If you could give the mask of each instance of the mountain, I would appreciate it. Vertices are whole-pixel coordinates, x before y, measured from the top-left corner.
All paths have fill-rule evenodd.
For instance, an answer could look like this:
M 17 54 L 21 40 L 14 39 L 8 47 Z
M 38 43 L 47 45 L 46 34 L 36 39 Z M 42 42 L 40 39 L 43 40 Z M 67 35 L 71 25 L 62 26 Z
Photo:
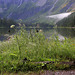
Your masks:
M 34 22 L 36 20 L 40 21 L 38 20 L 42 18 L 41 17 L 54 14 L 63 13 L 64 12 L 75 11 L 75 0 L 0 0 L 0 17 L 3 18 L 8 18 L 9 20 L 9 18 L 17 20 L 20 19 L 22 19 L 26 21 L 33 21 Z
M 75 27 L 75 12 L 73 13 L 67 17 L 61 20 L 56 23 L 58 27 Z
M 49 20 L 54 19 L 54 24 L 55 24 L 59 21 L 67 17 L 73 13 L 74 12 L 68 12 L 64 13 L 56 14 L 54 15 L 46 16 Z

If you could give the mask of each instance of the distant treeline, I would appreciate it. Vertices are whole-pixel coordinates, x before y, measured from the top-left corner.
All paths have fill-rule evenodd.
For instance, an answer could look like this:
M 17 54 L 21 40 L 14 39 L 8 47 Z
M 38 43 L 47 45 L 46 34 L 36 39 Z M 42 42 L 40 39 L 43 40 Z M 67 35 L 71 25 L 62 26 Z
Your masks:
M 9 28 L 12 24 L 16 25 L 17 24 L 14 20 L 8 19 L 3 18 L 2 20 L 0 17 L 0 27 L 5 27 Z
M 75 12 L 73 13 L 69 16 L 68 17 L 63 19 L 56 23 L 58 27 L 75 27 Z
M 28 27 L 34 27 L 41 28 L 39 27 L 45 28 L 49 28 L 47 27 L 53 28 L 55 26 L 48 23 L 25 23 L 25 26 Z
M 47 27 L 53 28 L 54 26 L 54 25 L 47 23 L 21 23 L 22 26 L 23 24 L 27 27 L 34 27 L 41 28 L 39 27 L 45 28 L 49 28 Z M 12 25 L 20 26 L 18 24 L 18 23 L 11 19 L 7 19 L 3 18 L 2 20 L 0 17 L 0 27 L 4 27 L 8 28 Z

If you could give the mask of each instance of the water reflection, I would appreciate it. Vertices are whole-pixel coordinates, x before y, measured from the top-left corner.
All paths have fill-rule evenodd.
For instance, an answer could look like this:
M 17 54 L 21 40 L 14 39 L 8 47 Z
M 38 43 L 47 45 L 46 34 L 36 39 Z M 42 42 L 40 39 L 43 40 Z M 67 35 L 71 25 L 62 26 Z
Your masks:
M 0 41 L 6 40 L 10 35 L 14 33 L 15 30 L 14 29 L 6 28 L 0 28 Z
M 54 39 L 57 35 L 59 38 L 59 40 L 64 40 L 64 37 L 68 38 L 69 37 L 73 38 L 74 36 L 75 38 L 75 29 L 71 28 L 43 28 L 45 29 L 41 28 L 38 28 L 39 31 L 41 29 L 43 32 L 46 38 L 50 39 L 51 36 L 53 39 L 52 35 L 53 37 L 54 35 Z M 15 32 L 15 29 L 4 28 L 0 28 L 0 41 L 6 40 L 9 36 Z M 31 30 L 36 30 L 33 28 L 27 28 L 25 29 L 29 32 Z M 10 33 L 9 31 L 10 29 Z M 19 30 L 19 29 L 18 28 L 18 30 Z
M 57 28 L 56 30 L 58 34 L 61 34 L 63 36 L 68 37 L 66 38 L 71 37 L 71 38 L 75 37 L 75 28 Z
M 48 38 L 49 39 L 53 34 L 54 38 L 55 38 L 57 35 L 60 41 L 61 41 L 65 39 L 66 38 L 70 38 L 68 37 L 74 38 L 75 36 L 75 29 L 73 28 L 57 28 L 53 29 L 45 29 L 44 33 L 47 39 Z M 53 37 L 52 36 L 52 38 L 53 38 Z

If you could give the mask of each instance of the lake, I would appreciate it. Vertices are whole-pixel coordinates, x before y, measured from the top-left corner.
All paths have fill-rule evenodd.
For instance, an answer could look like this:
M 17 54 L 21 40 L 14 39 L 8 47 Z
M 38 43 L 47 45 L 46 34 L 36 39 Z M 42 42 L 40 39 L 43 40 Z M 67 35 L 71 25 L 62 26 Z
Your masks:
M 38 28 L 39 31 L 41 29 L 43 32 L 46 38 L 50 39 L 50 37 L 54 36 L 54 37 L 58 36 L 59 38 L 59 40 L 64 40 L 64 37 L 69 38 L 69 37 L 74 38 L 75 38 L 75 28 Z M 0 28 L 0 41 L 4 41 L 5 40 L 11 35 L 15 33 L 15 29 L 4 28 Z M 33 30 L 35 28 L 26 28 L 27 31 Z

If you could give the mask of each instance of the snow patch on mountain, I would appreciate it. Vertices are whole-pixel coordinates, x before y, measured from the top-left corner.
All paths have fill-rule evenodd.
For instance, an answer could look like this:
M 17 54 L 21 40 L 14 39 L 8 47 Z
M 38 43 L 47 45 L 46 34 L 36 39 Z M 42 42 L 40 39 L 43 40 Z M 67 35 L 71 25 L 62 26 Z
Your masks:
M 64 18 L 69 16 L 72 12 L 67 12 L 69 13 L 63 13 L 54 15 L 48 16 L 46 17 L 51 18 L 52 18 L 60 20 Z

